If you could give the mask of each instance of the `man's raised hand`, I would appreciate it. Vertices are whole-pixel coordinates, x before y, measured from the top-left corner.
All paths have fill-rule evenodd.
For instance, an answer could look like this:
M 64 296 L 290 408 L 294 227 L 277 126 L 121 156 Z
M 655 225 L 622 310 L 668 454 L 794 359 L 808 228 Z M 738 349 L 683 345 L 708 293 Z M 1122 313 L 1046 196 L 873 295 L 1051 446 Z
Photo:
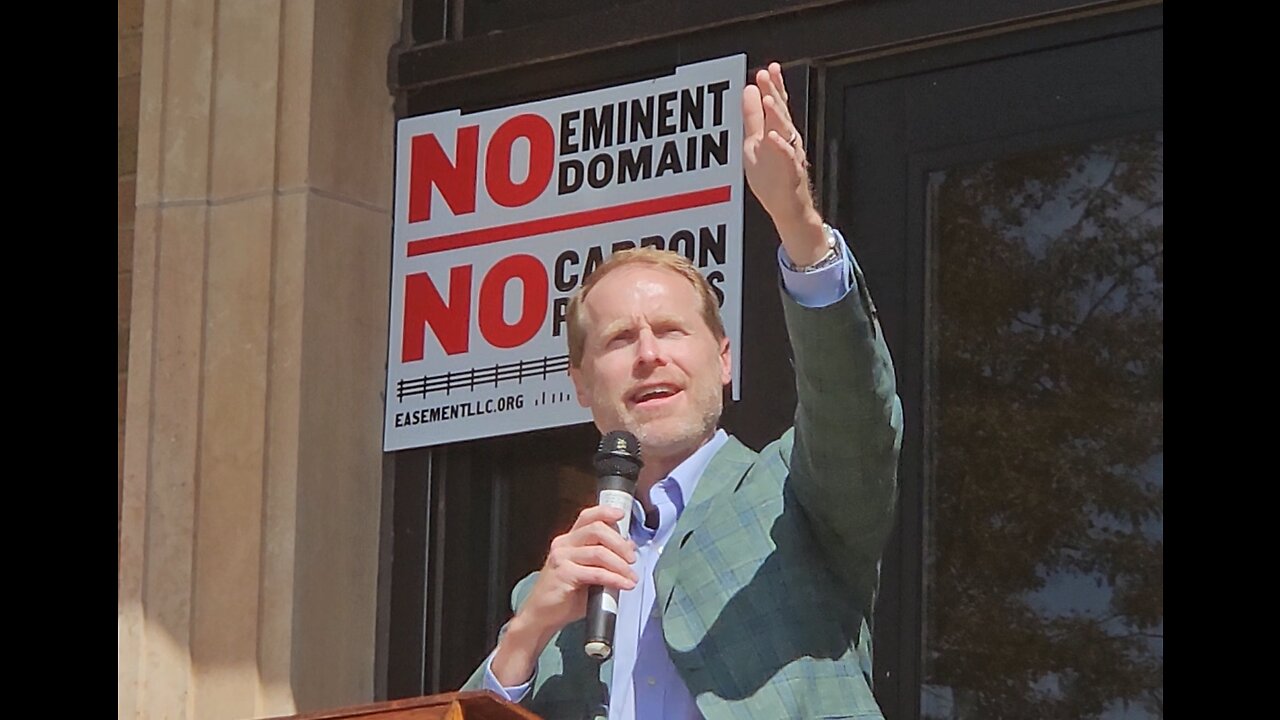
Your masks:
M 814 206 L 808 171 L 804 141 L 789 112 L 787 92 L 779 63 L 770 63 L 767 68 L 757 71 L 754 84 L 746 84 L 743 95 L 744 147 L 743 163 L 748 185 L 773 221 L 793 263 L 804 265 L 814 263 L 827 252 L 821 218 Z

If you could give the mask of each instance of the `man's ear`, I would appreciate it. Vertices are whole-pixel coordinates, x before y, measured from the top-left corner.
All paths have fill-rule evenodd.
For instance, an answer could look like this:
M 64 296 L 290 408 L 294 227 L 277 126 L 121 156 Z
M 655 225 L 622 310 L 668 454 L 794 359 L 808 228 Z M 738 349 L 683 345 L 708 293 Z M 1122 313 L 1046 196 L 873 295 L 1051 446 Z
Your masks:
M 721 364 L 721 379 L 722 385 L 729 385 L 732 380 L 732 355 L 730 351 L 730 340 L 726 337 L 721 339 L 719 359 Z
M 591 408 L 590 400 L 591 396 L 589 388 L 580 368 L 570 367 L 569 372 L 570 377 L 574 385 L 577 400 L 581 407 L 586 408 Z

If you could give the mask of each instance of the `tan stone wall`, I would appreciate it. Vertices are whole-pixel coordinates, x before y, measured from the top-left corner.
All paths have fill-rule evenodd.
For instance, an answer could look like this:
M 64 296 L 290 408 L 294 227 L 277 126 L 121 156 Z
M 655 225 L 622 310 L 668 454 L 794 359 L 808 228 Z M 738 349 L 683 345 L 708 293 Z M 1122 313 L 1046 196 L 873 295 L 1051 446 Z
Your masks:
M 125 402 L 127 383 L 130 306 L 132 283 L 132 261 L 136 175 L 139 93 L 142 33 L 142 0 L 118 0 L 118 516 L 119 524 L 120 502 L 123 485 Z
M 386 78 L 386 54 L 398 35 L 401 0 L 146 0 L 141 38 L 130 332 L 127 349 L 120 529 L 118 718 L 238 718 L 285 714 L 372 701 L 382 461 L 381 432 L 390 254 L 393 114 Z

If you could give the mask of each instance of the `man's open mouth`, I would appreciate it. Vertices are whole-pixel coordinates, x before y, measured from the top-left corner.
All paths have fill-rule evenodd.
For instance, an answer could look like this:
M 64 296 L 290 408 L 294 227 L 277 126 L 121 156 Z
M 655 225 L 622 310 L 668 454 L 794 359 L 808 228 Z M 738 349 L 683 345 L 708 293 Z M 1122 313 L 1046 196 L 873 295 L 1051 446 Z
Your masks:
M 651 403 L 655 403 L 675 395 L 682 391 L 680 387 L 670 384 L 658 384 L 643 387 L 638 390 L 631 393 L 628 400 L 634 405 L 643 405 Z

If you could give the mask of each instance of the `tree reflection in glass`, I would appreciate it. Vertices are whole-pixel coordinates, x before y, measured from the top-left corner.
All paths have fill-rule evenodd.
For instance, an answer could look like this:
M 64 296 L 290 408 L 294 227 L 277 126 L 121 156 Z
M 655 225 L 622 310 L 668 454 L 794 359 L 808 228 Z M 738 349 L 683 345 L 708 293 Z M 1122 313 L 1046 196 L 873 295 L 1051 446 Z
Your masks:
M 930 175 L 931 255 L 929 425 L 926 512 L 923 718 L 1163 718 L 1163 135 L 1162 131 L 953 168 Z

